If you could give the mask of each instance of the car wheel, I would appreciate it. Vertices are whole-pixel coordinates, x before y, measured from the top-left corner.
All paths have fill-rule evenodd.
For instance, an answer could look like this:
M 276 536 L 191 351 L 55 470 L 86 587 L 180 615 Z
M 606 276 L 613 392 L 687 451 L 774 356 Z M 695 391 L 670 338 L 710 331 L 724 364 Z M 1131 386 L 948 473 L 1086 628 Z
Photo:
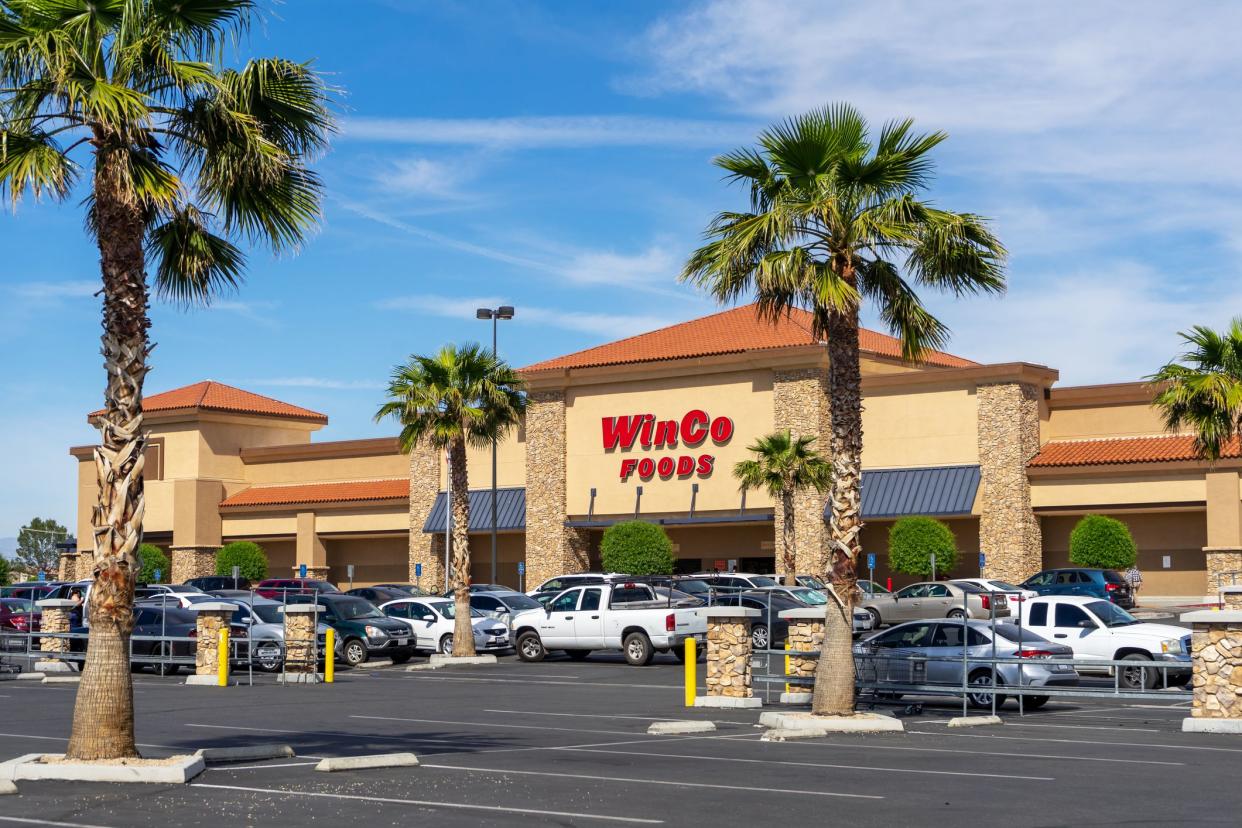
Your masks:
M 359 639 L 354 638 L 347 641 L 343 648 L 343 659 L 348 666 L 355 667 L 367 661 L 369 656 L 365 644 Z
M 770 639 L 768 626 L 760 624 L 755 626 L 752 630 L 751 637 L 753 650 L 764 650 L 768 649 Z
M 170 664 L 165 660 L 173 657 L 174 653 L 171 643 L 165 642 L 161 642 L 152 652 L 152 656 L 160 660 L 151 665 L 154 673 L 161 676 L 167 676 L 176 674 L 179 670 L 179 665 L 175 664 Z
M 1123 657 L 1122 661 L 1131 662 L 1136 662 L 1132 665 L 1128 664 L 1117 668 L 1120 670 L 1119 683 L 1122 688 L 1128 690 L 1154 689 L 1160 680 L 1159 671 L 1151 667 L 1151 658 L 1138 653 L 1132 653 Z
M 537 633 L 529 631 L 519 636 L 517 643 L 517 652 L 520 659 L 527 662 L 540 662 L 546 657 L 546 651 Z
M 965 618 L 965 612 L 961 609 L 953 609 L 948 612 L 946 617 L 950 619 L 961 620 Z
M 438 645 L 438 653 L 445 655 L 451 655 L 453 650 L 454 638 L 453 634 L 444 634 L 441 638 Z
M 581 661 L 586 659 L 590 654 L 590 650 L 567 650 L 565 651 L 569 658 L 575 661 Z
M 967 697 L 969 705 L 974 708 L 990 708 L 992 704 L 992 697 L 993 677 L 990 670 L 979 670 L 969 676 L 969 689 Z M 996 708 L 1002 707 L 1006 697 L 1000 694 L 996 694 Z M 997 676 L 997 687 L 1002 684 Z
M 867 608 L 867 611 L 870 615 L 872 619 L 872 630 L 879 630 L 882 624 L 882 619 L 880 614 L 875 608 Z
M 628 663 L 633 666 L 645 666 L 650 663 L 654 655 L 650 641 L 644 632 L 634 632 L 625 637 L 623 644 L 625 656 Z
M 284 659 L 283 649 L 279 643 L 274 641 L 264 641 L 256 643 L 254 663 L 257 668 L 264 672 L 275 672 L 279 671 Z
M 1027 696 L 1022 701 L 1025 710 L 1038 710 L 1048 703 L 1050 696 Z

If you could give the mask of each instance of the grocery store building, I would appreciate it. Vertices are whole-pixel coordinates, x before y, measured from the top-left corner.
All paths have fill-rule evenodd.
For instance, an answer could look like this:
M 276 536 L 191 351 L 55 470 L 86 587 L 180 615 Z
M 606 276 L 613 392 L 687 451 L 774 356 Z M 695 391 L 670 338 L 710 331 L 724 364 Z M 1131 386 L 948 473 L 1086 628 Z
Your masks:
M 956 574 L 984 573 L 1014 581 L 1067 560 L 1069 531 L 1089 511 L 1124 519 L 1138 542 L 1146 595 L 1199 597 L 1213 592 L 1218 574 L 1242 569 L 1242 454 L 1235 440 L 1214 467 L 1194 459 L 1189 437 L 1166 434 L 1143 383 L 1058 388 L 1055 369 L 1027 363 L 982 364 L 938 351 L 918 366 L 902 362 L 897 340 L 872 331 L 861 332 L 864 408 L 863 548 L 877 557 L 876 577 L 886 577 L 887 528 L 901 515 L 936 515 L 952 527 L 962 554 Z M 682 571 L 719 568 L 772 572 L 780 520 L 766 492 L 741 493 L 731 471 L 757 437 L 779 429 L 814 435 L 827 450 L 826 348 L 811 335 L 808 316 L 797 312 L 777 323 L 759 319 L 753 306 L 745 306 L 525 367 L 530 402 L 523 424 L 500 443 L 498 469 L 498 581 L 534 584 L 557 573 L 597 567 L 599 536 L 611 523 L 635 517 L 661 523 L 672 537 Z M 446 476 L 441 458 L 428 450 L 402 455 L 395 437 L 331 442 L 312 438 L 328 423 L 326 415 L 214 382 L 204 382 L 145 398 L 146 422 L 152 436 L 147 467 L 146 539 L 170 550 L 175 581 L 212 570 L 214 550 L 231 540 L 256 540 L 267 550 L 274 575 L 300 568 L 342 583 L 352 565 L 355 584 L 414 580 L 437 585 L 444 581 Z M 490 578 L 491 450 L 470 451 L 472 578 Z M 825 498 L 807 493 L 796 506 L 799 570 L 822 571 L 826 557 Z M 78 538 L 90 538 L 90 510 L 97 494 L 90 446 L 70 449 L 79 462 Z M 68 556 L 65 572 L 85 568 L 85 556 Z

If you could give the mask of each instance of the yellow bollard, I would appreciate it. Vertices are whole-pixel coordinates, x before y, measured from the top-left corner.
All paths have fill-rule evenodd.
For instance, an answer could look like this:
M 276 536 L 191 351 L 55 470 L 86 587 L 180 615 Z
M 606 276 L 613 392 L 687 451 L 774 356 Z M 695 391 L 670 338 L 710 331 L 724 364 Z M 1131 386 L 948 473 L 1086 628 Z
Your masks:
M 788 677 L 790 673 L 790 657 L 787 653 L 784 658 L 784 672 L 786 677 Z M 787 652 L 791 649 L 789 640 L 787 636 L 784 646 L 784 648 Z M 792 693 L 791 688 L 789 683 L 785 683 L 785 693 Z
M 697 691 L 697 659 L 696 638 L 688 637 L 684 643 L 685 707 L 694 707 Z
M 325 658 L 325 666 L 324 677 L 325 683 L 334 683 L 334 661 L 335 639 L 335 630 L 330 626 L 326 632 L 324 660 Z
M 228 687 L 229 665 L 229 628 L 225 626 L 220 629 L 218 642 L 217 659 L 218 686 L 223 687 Z

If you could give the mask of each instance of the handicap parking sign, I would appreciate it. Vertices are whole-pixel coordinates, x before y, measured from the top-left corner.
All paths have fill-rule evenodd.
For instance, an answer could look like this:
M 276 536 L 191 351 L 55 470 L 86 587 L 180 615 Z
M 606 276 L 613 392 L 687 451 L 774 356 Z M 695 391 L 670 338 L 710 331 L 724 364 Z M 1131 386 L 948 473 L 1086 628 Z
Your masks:
M 875 553 L 868 553 L 867 558 L 867 565 L 869 569 L 875 569 L 876 559 Z
M 308 569 L 306 564 L 299 564 L 299 578 L 306 578 Z
M 517 566 L 518 566 L 518 575 L 524 574 L 525 570 L 525 566 L 524 562 L 519 562 Z
M 422 571 L 422 563 L 416 563 L 415 568 L 415 572 L 416 578 L 420 578 Z

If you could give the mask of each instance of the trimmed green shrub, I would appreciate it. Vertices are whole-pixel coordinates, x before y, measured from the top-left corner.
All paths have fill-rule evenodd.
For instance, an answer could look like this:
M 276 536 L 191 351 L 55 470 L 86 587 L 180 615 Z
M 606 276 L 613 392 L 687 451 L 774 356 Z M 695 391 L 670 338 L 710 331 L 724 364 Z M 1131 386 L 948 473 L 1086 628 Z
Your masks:
M 140 566 L 137 578 L 139 583 L 166 583 L 170 580 L 171 570 L 169 559 L 165 553 L 157 546 L 145 542 L 139 548 Z
M 935 555 L 937 575 L 950 572 L 955 568 L 957 561 L 956 540 L 950 528 L 943 522 L 926 516 L 914 516 L 898 519 L 889 531 L 889 566 L 894 571 L 929 578 L 932 574 L 931 555 Z
M 1069 560 L 1077 566 L 1108 569 L 1124 570 L 1135 564 L 1137 557 L 1137 547 L 1126 524 L 1119 520 L 1101 515 L 1090 514 L 1083 517 L 1071 531 Z
M 662 526 L 642 521 L 628 521 L 615 524 L 604 532 L 601 542 L 601 561 L 605 571 L 637 575 L 669 575 L 673 573 L 674 565 L 673 545 Z
M 232 566 L 239 566 L 240 576 L 256 583 L 268 577 L 268 560 L 261 546 L 251 541 L 238 541 L 224 545 L 216 554 L 216 574 L 222 576 L 232 576 Z

